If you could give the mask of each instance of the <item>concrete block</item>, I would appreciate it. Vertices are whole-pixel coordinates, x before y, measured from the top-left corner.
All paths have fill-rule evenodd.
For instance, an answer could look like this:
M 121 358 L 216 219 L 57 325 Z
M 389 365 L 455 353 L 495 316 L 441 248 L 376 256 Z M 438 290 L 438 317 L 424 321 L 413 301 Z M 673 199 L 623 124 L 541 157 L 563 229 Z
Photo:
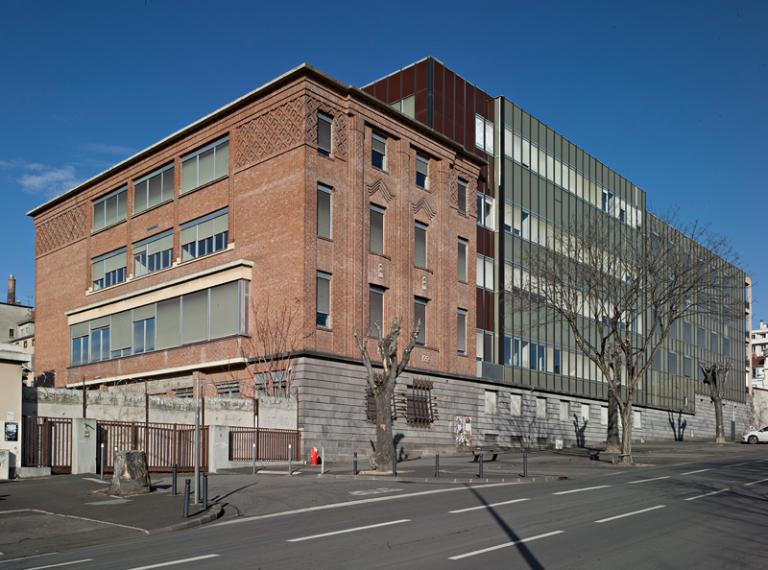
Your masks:
M 17 473 L 20 478 L 36 478 L 49 477 L 51 474 L 51 469 L 49 466 L 45 467 L 31 467 L 23 466 L 17 468 Z
M 9 480 L 11 471 L 10 465 L 11 459 L 11 455 L 9 450 L 0 450 L 0 480 Z
M 72 474 L 97 473 L 97 423 L 95 419 L 73 418 L 72 423 Z

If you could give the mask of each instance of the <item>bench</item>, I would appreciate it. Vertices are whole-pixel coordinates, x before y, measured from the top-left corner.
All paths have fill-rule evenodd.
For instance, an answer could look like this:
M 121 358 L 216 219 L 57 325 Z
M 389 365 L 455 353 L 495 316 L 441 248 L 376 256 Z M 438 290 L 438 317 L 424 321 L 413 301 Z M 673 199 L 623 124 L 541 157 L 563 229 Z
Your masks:
M 481 455 L 490 454 L 491 456 L 490 461 L 496 461 L 499 453 L 499 449 L 495 447 L 491 446 L 478 446 L 473 449 L 473 462 L 476 463 L 479 461 Z M 484 459 L 485 462 L 485 456 Z

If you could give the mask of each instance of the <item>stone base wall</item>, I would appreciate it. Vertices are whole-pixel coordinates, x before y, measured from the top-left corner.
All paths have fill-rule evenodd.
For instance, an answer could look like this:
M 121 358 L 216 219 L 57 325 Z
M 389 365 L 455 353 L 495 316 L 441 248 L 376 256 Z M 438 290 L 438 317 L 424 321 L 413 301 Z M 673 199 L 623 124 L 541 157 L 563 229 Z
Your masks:
M 467 435 L 470 445 L 485 445 L 516 446 L 526 438 L 532 445 L 553 446 L 556 440 L 562 440 L 564 446 L 575 446 L 577 442 L 575 420 L 582 429 L 586 446 L 604 445 L 606 427 L 601 421 L 601 409 L 607 402 L 508 387 L 480 380 L 448 378 L 408 373 L 399 378 L 395 401 L 404 401 L 408 387 L 416 378 L 433 382 L 432 396 L 436 412 L 436 419 L 428 428 L 408 424 L 403 408 L 398 413 L 393 425 L 401 455 L 413 456 L 437 452 L 452 453 L 457 452 L 457 418 L 470 418 L 471 435 Z M 351 456 L 356 450 L 361 457 L 367 456 L 375 436 L 374 424 L 367 420 L 365 371 L 362 366 L 350 363 L 301 357 L 295 364 L 295 383 L 299 405 L 298 415 L 299 427 L 303 429 L 303 448 L 324 447 L 329 460 Z M 645 408 L 635 408 L 640 414 L 640 425 L 634 425 L 633 440 L 673 440 L 675 436 L 671 424 L 684 426 L 684 439 L 713 440 L 715 431 L 714 409 L 708 397 L 696 395 L 695 414 L 670 415 L 667 411 Z M 730 437 L 730 421 L 735 420 L 737 438 L 751 423 L 751 408 L 745 403 L 726 402 L 724 413 L 726 437 Z M 486 412 L 486 391 L 496 391 L 496 413 Z M 512 414 L 513 395 L 520 395 L 521 414 Z M 537 406 L 540 412 L 545 404 L 547 417 L 536 417 Z M 567 419 L 561 419 L 561 404 L 563 413 L 567 412 Z M 542 397 L 546 403 L 536 403 Z

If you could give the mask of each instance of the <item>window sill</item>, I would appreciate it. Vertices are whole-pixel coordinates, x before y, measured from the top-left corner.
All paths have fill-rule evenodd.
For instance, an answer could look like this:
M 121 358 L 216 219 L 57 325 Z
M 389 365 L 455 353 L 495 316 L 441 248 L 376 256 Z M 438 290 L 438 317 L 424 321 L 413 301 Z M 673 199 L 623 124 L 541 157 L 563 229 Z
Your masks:
M 91 230 L 91 234 L 89 235 L 93 236 L 119 226 L 121 224 L 126 222 L 128 218 L 126 218 L 121 220 L 110 225 L 104 227 L 97 230 Z
M 431 275 L 433 274 L 433 271 L 425 267 L 422 267 L 414 265 L 414 269 L 415 269 L 426 272 L 427 273 Z
M 379 253 L 371 251 L 369 251 L 369 254 L 378 257 L 380 257 L 389 261 L 391 261 L 391 256 L 389 256 L 383 253 Z
M 180 191 L 179 198 L 184 197 L 209 187 L 229 177 L 229 174 L 224 174 L 226 175 L 221 176 L 206 183 L 191 189 L 184 191 Z
M 320 240 L 331 243 L 333 243 L 333 238 L 326 237 L 318 235 L 316 237 Z
M 326 326 L 316 325 L 316 329 L 320 331 L 329 332 L 333 332 L 333 329 L 330 327 Z
M 138 212 L 135 212 L 128 218 L 132 220 L 146 213 L 150 212 L 170 203 L 173 202 L 174 198 L 169 198 L 164 201 L 147 208 Z

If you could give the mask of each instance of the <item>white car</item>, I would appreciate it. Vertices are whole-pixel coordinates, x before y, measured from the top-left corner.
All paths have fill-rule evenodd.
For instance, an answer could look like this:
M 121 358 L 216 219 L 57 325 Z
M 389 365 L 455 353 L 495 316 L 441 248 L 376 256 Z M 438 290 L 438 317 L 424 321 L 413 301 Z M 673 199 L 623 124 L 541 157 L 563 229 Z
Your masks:
M 760 443 L 768 443 L 768 425 L 757 430 L 750 431 L 745 433 L 742 438 L 742 442 L 747 443 L 753 444 Z

